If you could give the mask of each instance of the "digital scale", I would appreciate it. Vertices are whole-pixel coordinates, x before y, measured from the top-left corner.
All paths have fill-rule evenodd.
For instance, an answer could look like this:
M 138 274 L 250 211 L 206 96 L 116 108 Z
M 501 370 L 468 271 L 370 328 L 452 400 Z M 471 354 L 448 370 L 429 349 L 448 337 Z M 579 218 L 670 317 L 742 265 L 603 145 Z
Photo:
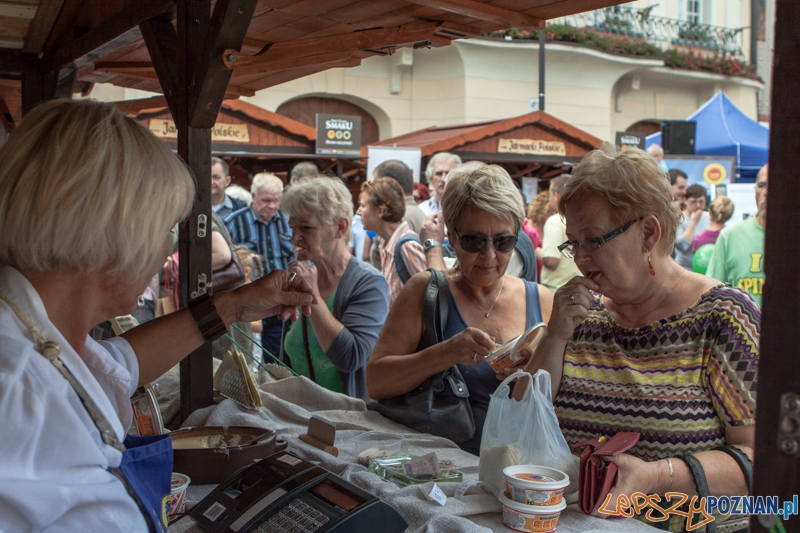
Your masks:
M 305 461 L 288 452 L 279 452 L 238 471 L 222 483 L 210 494 L 192 509 L 189 516 L 207 533 L 345 533 L 373 532 L 379 530 L 383 533 L 402 533 L 407 527 L 407 523 L 392 506 L 323 468 Z

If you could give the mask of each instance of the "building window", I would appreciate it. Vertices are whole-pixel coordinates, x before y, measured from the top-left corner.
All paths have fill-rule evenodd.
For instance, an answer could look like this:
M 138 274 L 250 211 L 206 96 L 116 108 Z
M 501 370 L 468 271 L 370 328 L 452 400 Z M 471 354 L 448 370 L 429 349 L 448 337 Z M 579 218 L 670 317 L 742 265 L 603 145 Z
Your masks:
M 701 0 L 686 0 L 686 8 L 687 12 L 686 20 L 693 24 L 699 24 L 701 21 Z

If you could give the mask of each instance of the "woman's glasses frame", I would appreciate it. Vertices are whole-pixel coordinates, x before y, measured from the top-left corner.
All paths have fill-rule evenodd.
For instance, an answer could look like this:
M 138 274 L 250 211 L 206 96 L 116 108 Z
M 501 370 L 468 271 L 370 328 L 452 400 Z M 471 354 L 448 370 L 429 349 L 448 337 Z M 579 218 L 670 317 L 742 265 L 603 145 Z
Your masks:
M 494 250 L 498 253 L 509 253 L 513 251 L 518 240 L 518 236 L 512 234 L 489 237 L 477 234 L 473 234 L 459 235 L 453 232 L 455 237 L 458 239 L 460 246 L 466 253 L 478 253 L 482 251 L 490 241 Z
M 576 248 L 580 248 L 582 252 L 589 254 L 597 253 L 601 248 L 601 245 L 609 241 L 622 234 L 634 224 L 643 219 L 640 218 L 629 222 L 618 228 L 600 237 L 588 238 L 580 242 L 567 241 L 558 246 L 558 249 L 565 258 L 573 259 Z

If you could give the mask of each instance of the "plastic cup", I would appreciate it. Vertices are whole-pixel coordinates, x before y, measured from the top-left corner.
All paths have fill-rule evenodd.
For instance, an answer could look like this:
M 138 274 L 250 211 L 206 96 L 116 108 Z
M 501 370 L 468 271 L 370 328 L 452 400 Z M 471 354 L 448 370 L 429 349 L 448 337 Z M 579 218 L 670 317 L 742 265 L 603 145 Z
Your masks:
M 171 522 L 180 515 L 185 512 L 185 498 L 187 488 L 191 481 L 189 477 L 184 474 L 176 473 L 173 472 L 171 482 L 171 494 L 168 517 Z

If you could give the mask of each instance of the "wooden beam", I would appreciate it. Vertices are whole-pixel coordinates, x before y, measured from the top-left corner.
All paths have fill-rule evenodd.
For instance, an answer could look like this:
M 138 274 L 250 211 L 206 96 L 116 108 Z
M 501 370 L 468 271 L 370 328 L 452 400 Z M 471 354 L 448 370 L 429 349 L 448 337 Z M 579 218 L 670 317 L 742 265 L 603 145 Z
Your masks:
M 436 8 L 448 12 L 490 22 L 501 25 L 505 28 L 516 27 L 521 28 L 544 29 L 546 21 L 540 18 L 509 10 L 474 0 L 403 0 L 408 3 Z
M 191 84 L 197 91 L 191 93 L 189 99 L 189 124 L 194 127 L 213 127 L 232 75 L 231 71 L 222 62 L 223 51 L 230 49 L 239 50 L 242 45 L 254 13 L 258 0 L 217 0 L 215 6 L 208 33 L 204 42 L 205 46 L 199 59 L 199 63 L 191 79 Z
M 109 71 L 124 70 L 129 72 L 138 71 L 154 71 L 155 68 L 152 62 L 116 62 L 111 61 L 107 62 L 98 62 L 94 63 L 93 68 L 95 70 L 102 70 Z
M 294 61 L 308 57 L 329 54 L 350 52 L 429 41 L 432 37 L 440 23 L 434 22 L 423 22 L 400 27 L 384 28 L 329 36 L 295 40 L 273 44 L 258 54 L 251 56 L 244 55 L 231 49 L 223 51 L 223 62 L 227 68 L 234 69 L 237 76 L 262 73 L 274 70 L 273 65 L 280 61 L 283 65 L 285 60 Z
M 126 2 L 122 11 L 114 15 L 87 33 L 74 40 L 70 39 L 61 43 L 49 54 L 45 53 L 43 59 L 47 68 L 52 70 L 58 69 L 66 63 L 74 62 L 77 67 L 81 67 L 140 39 L 142 35 L 138 27 L 140 23 L 166 13 L 170 13 L 174 7 L 174 0 L 150 0 L 135 2 Z
M 758 392 L 753 495 L 776 497 L 781 501 L 790 501 L 800 490 L 800 438 L 792 428 L 800 418 L 800 409 L 793 407 L 787 394 L 800 395 L 800 367 L 797 363 L 798 345 L 796 336 L 797 318 L 800 313 L 800 300 L 795 296 L 800 285 L 800 255 L 797 251 L 800 240 L 800 215 L 795 200 L 800 192 L 800 184 L 794 179 L 800 160 L 800 154 L 793 141 L 800 114 L 800 100 L 797 96 L 797 85 L 800 80 L 800 65 L 795 59 L 800 53 L 800 42 L 796 34 L 800 19 L 800 3 L 793 0 L 777 0 L 776 5 L 772 95 L 770 100 L 773 112 L 770 127 L 768 220 L 765 228 L 764 270 L 765 282 L 762 297 L 762 309 L 758 371 Z M 763 515 L 750 520 L 751 532 L 766 531 Z M 783 523 L 787 531 L 797 531 L 796 516 Z
M 51 31 L 53 28 L 64 4 L 64 0 L 42 0 L 33 19 L 26 35 L 22 51 L 27 54 L 38 56 L 43 50 Z
M 152 61 L 151 65 L 157 75 L 164 94 L 171 109 L 177 107 L 177 89 L 180 83 L 180 76 L 178 68 L 178 39 L 176 31 L 171 22 L 164 17 L 157 17 L 142 22 L 139 26 L 146 46 Z
M 137 113 L 147 109 L 155 109 L 167 107 L 167 100 L 163 95 L 149 98 L 129 100 L 113 102 L 122 112 L 127 114 L 132 113 Z
M 521 170 L 518 171 L 511 175 L 512 178 L 519 178 L 524 176 L 529 173 L 537 170 L 542 167 L 542 163 L 534 163 L 534 164 L 527 166 Z

